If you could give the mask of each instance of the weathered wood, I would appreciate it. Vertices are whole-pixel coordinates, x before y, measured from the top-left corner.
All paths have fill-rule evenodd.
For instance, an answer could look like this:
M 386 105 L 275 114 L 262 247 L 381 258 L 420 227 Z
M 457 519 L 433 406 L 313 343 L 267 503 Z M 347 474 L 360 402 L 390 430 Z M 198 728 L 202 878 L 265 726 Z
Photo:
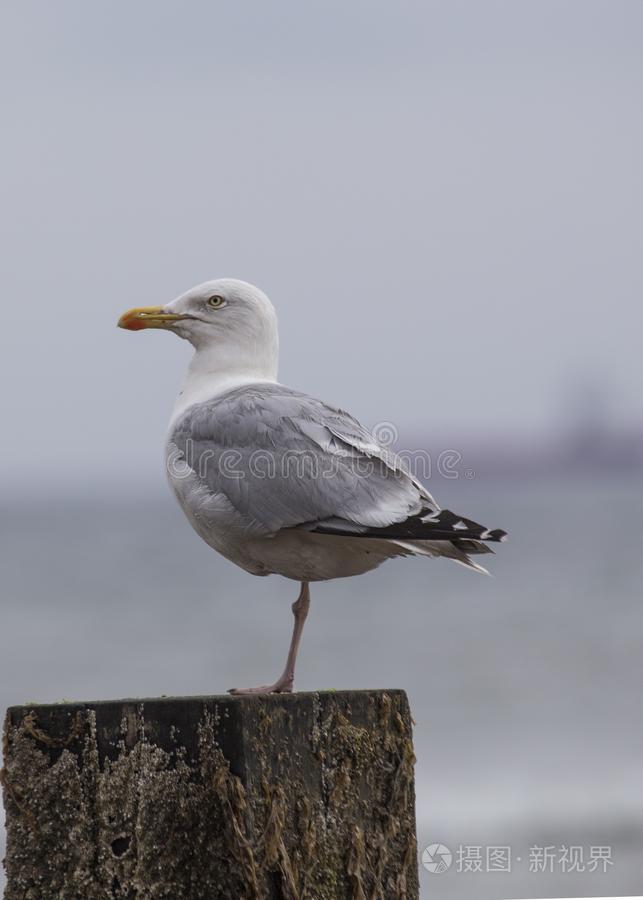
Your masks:
M 176 698 L 15 707 L 8 711 L 5 725 L 3 782 L 8 834 L 6 865 L 8 881 L 4 900 L 95 900 L 107 898 L 201 898 L 231 900 L 344 900 L 415 900 L 418 896 L 411 719 L 405 692 L 392 690 L 229 697 Z

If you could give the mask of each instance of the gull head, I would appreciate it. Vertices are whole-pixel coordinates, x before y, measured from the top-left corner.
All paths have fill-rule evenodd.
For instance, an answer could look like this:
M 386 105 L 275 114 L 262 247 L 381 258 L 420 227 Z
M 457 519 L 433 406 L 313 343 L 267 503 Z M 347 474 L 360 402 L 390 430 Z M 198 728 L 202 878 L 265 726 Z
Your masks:
M 194 287 L 165 306 L 135 308 L 127 311 L 119 318 L 118 327 L 133 331 L 152 328 L 168 330 L 187 340 L 194 346 L 202 362 L 208 359 L 216 363 L 216 369 L 255 369 L 276 370 L 278 350 L 278 337 L 276 313 L 268 297 L 258 288 L 244 281 L 226 278 L 209 281 Z

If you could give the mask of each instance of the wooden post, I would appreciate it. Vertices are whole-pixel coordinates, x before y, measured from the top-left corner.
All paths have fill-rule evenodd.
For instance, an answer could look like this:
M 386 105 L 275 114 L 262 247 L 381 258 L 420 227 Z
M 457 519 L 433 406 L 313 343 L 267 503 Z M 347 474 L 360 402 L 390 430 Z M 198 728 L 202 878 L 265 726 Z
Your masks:
M 418 900 L 411 718 L 404 691 L 388 690 L 133 700 L 12 707 L 5 721 L 3 788 L 8 832 L 5 900 L 96 900 L 100 898 L 244 900 Z

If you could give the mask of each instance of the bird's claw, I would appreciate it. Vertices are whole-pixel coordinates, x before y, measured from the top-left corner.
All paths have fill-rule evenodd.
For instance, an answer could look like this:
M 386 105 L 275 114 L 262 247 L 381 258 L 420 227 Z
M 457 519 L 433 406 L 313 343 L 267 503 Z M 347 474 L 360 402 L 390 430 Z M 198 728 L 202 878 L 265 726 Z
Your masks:
M 238 688 L 230 689 L 228 693 L 235 696 L 240 696 L 254 694 L 283 693 L 289 693 L 293 691 L 293 683 L 292 679 L 281 679 L 271 685 L 261 685 L 256 687 L 244 688 Z

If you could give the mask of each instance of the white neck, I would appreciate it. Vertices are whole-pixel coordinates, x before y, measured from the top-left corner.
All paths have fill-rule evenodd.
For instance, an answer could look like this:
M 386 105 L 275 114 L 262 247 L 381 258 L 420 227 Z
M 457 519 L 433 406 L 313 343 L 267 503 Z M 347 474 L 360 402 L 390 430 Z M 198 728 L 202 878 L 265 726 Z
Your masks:
M 182 386 L 175 403 L 170 422 L 170 428 L 182 413 L 192 405 L 210 400 L 232 389 L 254 383 L 277 383 L 277 364 L 276 355 L 259 354 L 251 361 L 246 357 L 242 364 L 231 364 L 232 360 L 226 360 L 226 355 L 211 348 L 199 348 L 195 353 L 191 361 Z

